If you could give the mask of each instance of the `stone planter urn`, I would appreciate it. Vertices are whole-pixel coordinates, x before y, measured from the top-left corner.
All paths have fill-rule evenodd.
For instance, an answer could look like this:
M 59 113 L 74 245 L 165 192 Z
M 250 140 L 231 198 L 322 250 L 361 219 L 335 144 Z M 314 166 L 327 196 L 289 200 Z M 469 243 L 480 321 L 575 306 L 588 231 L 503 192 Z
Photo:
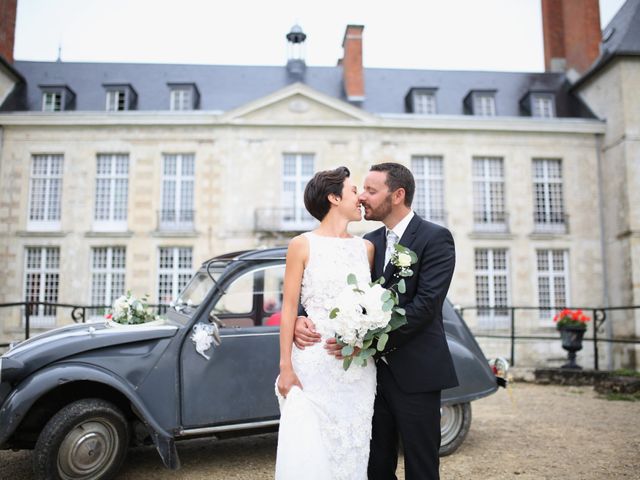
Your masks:
M 576 352 L 582 350 L 582 342 L 586 327 L 578 326 L 559 326 L 558 329 L 560 332 L 562 343 L 562 348 L 568 351 L 568 362 L 560 367 L 566 369 L 581 369 L 583 368 L 576 363 Z

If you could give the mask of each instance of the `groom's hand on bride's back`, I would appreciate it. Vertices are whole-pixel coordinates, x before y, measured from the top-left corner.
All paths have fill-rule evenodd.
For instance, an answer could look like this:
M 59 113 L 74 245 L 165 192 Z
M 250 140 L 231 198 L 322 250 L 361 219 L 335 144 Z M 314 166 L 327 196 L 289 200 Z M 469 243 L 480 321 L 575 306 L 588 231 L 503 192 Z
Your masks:
M 294 342 L 297 348 L 304 349 L 305 347 L 313 345 L 321 340 L 321 336 L 315 329 L 315 324 L 308 318 L 304 316 L 299 316 L 296 320 L 294 332 Z

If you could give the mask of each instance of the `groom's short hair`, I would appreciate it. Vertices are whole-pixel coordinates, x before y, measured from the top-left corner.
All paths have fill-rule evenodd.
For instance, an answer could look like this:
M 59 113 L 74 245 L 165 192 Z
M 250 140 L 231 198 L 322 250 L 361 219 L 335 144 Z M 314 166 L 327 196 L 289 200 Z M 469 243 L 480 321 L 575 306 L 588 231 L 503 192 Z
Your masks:
M 304 203 L 306 208 L 312 216 L 321 221 L 326 216 L 330 209 L 331 205 L 328 199 L 329 194 L 334 194 L 336 197 L 341 198 L 345 179 L 350 176 L 350 170 L 346 167 L 339 167 L 335 169 L 317 172 L 307 184 L 304 193 Z
M 390 192 L 394 192 L 399 188 L 403 188 L 405 192 L 405 198 L 404 202 L 407 207 L 411 207 L 415 191 L 415 181 L 412 173 L 408 168 L 401 164 L 393 162 L 384 162 L 386 163 L 375 164 L 370 167 L 370 171 L 374 171 L 385 172 L 387 175 L 386 184 Z

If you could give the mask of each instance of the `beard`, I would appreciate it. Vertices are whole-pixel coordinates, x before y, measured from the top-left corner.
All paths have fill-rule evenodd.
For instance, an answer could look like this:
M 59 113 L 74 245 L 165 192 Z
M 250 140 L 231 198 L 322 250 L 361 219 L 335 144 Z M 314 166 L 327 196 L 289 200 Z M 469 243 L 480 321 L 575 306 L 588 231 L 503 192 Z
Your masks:
M 377 221 L 381 221 L 389 215 L 392 209 L 391 193 L 385 199 L 378 207 L 374 208 L 369 205 L 365 205 L 365 213 L 364 218 L 367 220 Z M 367 213 L 367 207 L 369 207 L 369 211 Z

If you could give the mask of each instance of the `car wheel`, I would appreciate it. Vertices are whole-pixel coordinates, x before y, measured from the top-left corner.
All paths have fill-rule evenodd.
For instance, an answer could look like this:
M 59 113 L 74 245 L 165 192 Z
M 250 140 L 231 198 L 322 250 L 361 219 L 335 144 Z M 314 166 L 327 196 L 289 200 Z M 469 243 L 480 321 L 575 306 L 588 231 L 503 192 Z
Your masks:
M 127 421 L 119 409 L 109 402 L 98 399 L 84 399 L 72 403 L 59 410 L 49 421 L 40 434 L 34 449 L 34 471 L 36 479 L 75 480 L 101 480 L 113 478 L 120 468 L 127 452 L 129 436 L 129 429 Z
M 443 405 L 441 409 L 441 444 L 439 452 L 440 456 L 446 456 L 451 454 L 456 451 L 463 442 L 470 428 L 472 416 L 470 403 L 459 403 L 461 404 Z

